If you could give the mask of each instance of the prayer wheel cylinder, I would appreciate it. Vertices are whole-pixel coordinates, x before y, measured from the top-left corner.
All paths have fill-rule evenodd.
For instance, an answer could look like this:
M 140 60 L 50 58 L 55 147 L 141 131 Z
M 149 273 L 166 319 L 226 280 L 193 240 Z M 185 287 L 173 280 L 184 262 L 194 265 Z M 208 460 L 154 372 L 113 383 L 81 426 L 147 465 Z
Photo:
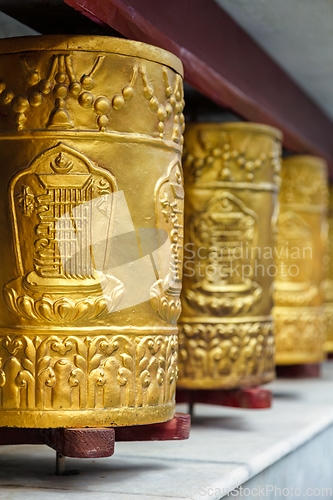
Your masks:
M 278 221 L 278 239 L 276 257 L 277 273 L 274 296 L 275 306 L 273 311 L 275 323 L 276 341 L 276 364 L 280 365 L 320 363 L 324 357 L 325 325 L 323 302 L 323 286 L 327 241 L 327 209 L 328 199 L 327 176 L 327 164 L 320 157 L 299 155 L 286 158 L 282 166 L 280 200 L 280 211 Z
M 277 198 L 279 186 L 281 134 L 277 129 L 264 125 L 238 122 L 234 123 L 199 123 L 187 125 L 185 137 L 184 169 L 185 173 L 185 242 L 183 284 L 179 339 L 179 387 L 191 389 L 227 389 L 256 385 L 271 381 L 274 377 L 274 343 L 272 314 L 272 286 L 274 275 L 274 234 L 277 217 Z
M 179 315 L 182 265 L 184 189 L 181 163 L 182 133 L 184 128 L 182 74 L 182 63 L 169 52 L 142 43 L 106 37 L 61 35 L 20 38 L 0 41 L 0 129 L 2 176 L 0 200 L 0 284 L 1 288 L 0 329 L 0 426 L 31 427 L 95 427 L 145 424 L 165 421 L 174 417 L 177 352 L 177 319 Z
M 325 351 L 329 354 L 333 354 L 333 187 L 331 183 L 329 190 L 329 197 L 328 220 L 328 235 L 326 263 L 326 278 L 323 283 L 324 302 L 325 318 L 326 334 Z

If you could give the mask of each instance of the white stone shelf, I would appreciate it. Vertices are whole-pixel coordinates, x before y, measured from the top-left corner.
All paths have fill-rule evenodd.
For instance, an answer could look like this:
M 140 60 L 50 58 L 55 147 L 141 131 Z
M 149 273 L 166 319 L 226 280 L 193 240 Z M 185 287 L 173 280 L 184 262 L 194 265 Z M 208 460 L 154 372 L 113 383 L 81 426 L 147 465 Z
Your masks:
M 232 409 L 197 404 L 189 441 L 117 443 L 114 457 L 92 460 L 66 459 L 67 469 L 80 471 L 78 475 L 59 477 L 54 476 L 55 452 L 45 446 L 0 446 L 0 500 L 61 500 L 65 499 L 100 500 L 154 500 L 169 499 L 217 500 L 239 486 L 255 488 L 271 485 L 281 488 L 300 488 L 304 497 L 308 488 L 312 488 L 317 498 L 329 498 L 329 494 L 319 496 L 317 488 L 333 488 L 333 362 L 325 364 L 322 379 L 294 380 L 280 380 L 270 385 L 274 395 L 274 404 L 271 410 L 250 410 Z M 265 490 L 265 498 L 278 498 L 275 492 L 269 493 Z M 179 405 L 178 411 L 186 411 L 186 405 Z M 280 498 L 297 498 L 293 496 L 280 495 Z M 261 498 L 254 495 L 247 498 Z

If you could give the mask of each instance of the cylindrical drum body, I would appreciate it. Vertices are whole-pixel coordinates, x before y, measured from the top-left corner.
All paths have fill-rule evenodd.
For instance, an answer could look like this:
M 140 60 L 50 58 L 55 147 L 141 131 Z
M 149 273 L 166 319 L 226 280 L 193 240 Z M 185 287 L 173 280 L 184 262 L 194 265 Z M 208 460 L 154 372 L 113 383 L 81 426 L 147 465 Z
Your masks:
M 271 311 L 272 305 L 272 285 L 274 274 L 273 250 L 276 221 L 280 165 L 281 133 L 274 128 L 258 124 L 243 123 L 189 124 L 186 131 L 184 160 L 185 178 L 185 251 L 179 345 L 179 386 L 191 389 L 205 389 L 232 388 L 255 385 L 270 381 L 274 376 L 274 341 Z
M 1 289 L 0 328 L 0 426 L 35 427 L 71 427 L 132 425 L 165 421 L 173 417 L 177 354 L 177 316 L 180 312 L 180 296 L 182 268 L 183 199 L 181 156 L 183 123 L 182 64 L 169 52 L 140 43 L 106 37 L 42 36 L 0 41 L 0 129 L 2 176 L 0 187 L 0 285 Z
M 328 230 L 327 253 L 325 265 L 326 276 L 323 283 L 324 305 L 326 333 L 326 339 L 324 349 L 326 353 L 333 353 L 333 185 L 330 183 L 329 190 L 328 224 Z
M 317 363 L 323 360 L 323 350 L 325 338 L 325 326 L 323 304 L 323 284 L 327 242 L 327 205 L 328 201 L 327 178 L 327 164 L 319 157 L 299 155 L 286 158 L 283 162 L 281 179 L 280 208 L 278 223 L 278 239 L 276 257 L 278 272 L 276 279 L 274 297 L 275 306 L 273 310 L 276 336 L 276 364 L 280 365 Z

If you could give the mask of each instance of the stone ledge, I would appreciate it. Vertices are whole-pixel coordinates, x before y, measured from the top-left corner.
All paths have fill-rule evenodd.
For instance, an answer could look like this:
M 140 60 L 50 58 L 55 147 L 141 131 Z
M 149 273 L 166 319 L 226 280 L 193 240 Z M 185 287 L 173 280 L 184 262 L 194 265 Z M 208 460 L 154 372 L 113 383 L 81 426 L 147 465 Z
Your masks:
M 74 499 L 78 492 L 83 500 L 106 500 L 112 496 L 112 500 L 154 500 L 169 499 L 216 500 L 245 483 L 250 485 L 281 483 L 283 473 L 288 476 L 289 461 L 297 454 L 297 461 L 301 458 L 304 471 L 313 487 L 327 487 L 333 480 L 326 477 L 333 468 L 333 363 L 327 363 L 324 367 L 322 379 L 279 380 L 268 386 L 274 393 L 273 409 L 269 410 L 247 410 L 197 405 L 189 441 L 117 443 L 114 457 L 92 460 L 67 459 L 67 469 L 80 471 L 78 475 L 59 477 L 54 476 L 55 454 L 45 446 L 3 446 L 0 450 L 0 478 L 1 498 L 9 499 L 39 500 L 47 496 L 53 500 Z M 178 405 L 178 411 L 186 411 L 186 405 Z

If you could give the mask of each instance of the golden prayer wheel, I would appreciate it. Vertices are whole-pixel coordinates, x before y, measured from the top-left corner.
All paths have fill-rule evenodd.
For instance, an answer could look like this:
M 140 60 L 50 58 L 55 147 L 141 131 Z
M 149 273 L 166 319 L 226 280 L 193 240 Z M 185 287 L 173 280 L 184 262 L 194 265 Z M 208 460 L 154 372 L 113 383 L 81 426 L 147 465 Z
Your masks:
M 278 240 L 276 252 L 276 264 L 279 272 L 276 278 L 274 295 L 275 305 L 273 312 L 275 322 L 276 344 L 276 365 L 319 363 L 324 357 L 325 326 L 323 304 L 322 282 L 325 276 L 324 271 L 327 241 L 327 205 L 328 201 L 327 180 L 327 165 L 320 157 L 299 155 L 287 158 L 283 161 L 281 178 L 280 207 L 278 222 Z
M 177 352 L 177 319 L 180 313 L 180 294 L 182 274 L 183 218 L 184 195 L 181 164 L 182 134 L 184 128 L 182 76 L 182 63 L 169 52 L 142 43 L 106 37 L 82 36 L 39 36 L 0 41 L 0 128 L 2 179 L 0 190 L 0 284 L 2 292 L 0 314 L 0 426 L 35 427 L 94 427 L 141 424 L 165 421 L 174 417 Z
M 198 123 L 187 126 L 185 137 L 184 169 L 185 173 L 185 244 L 182 301 L 182 312 L 180 320 L 179 353 L 179 387 L 191 389 L 226 389 L 256 385 L 271 381 L 274 377 L 274 343 L 272 314 L 272 285 L 274 274 L 274 262 L 273 258 L 274 234 L 277 216 L 277 199 L 279 186 L 281 134 L 277 129 L 265 125 L 245 123 Z
M 325 351 L 328 353 L 333 353 L 333 186 L 331 183 L 329 190 L 328 224 L 328 242 L 327 247 L 328 251 L 327 260 L 327 276 L 323 283 L 324 303 L 325 316 L 326 334 Z

